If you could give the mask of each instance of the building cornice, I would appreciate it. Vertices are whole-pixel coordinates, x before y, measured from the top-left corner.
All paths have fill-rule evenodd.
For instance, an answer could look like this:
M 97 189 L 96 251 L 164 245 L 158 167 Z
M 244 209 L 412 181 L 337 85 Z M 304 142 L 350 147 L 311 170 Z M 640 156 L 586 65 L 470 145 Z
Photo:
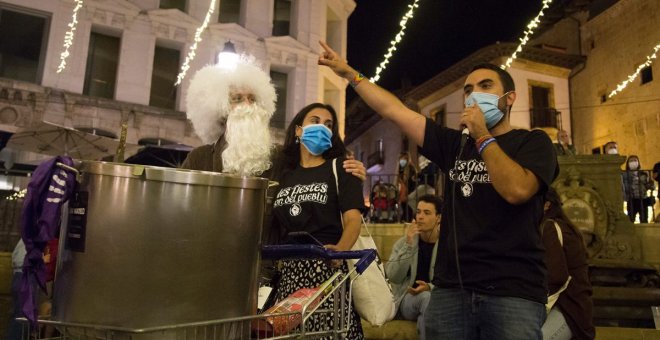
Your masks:
M 177 9 L 156 9 L 147 12 L 152 28 L 154 34 L 159 38 L 187 43 L 193 39 L 195 30 L 202 24 L 200 22 L 191 16 L 182 12 Z
M 118 29 L 123 30 L 130 26 L 133 21 L 141 14 L 140 8 L 125 0 L 103 0 L 101 1 L 90 1 L 85 3 L 85 10 L 87 13 L 87 18 L 93 23 L 111 27 Z
M 492 62 L 496 60 L 510 56 L 517 49 L 517 44 L 513 43 L 498 43 L 482 48 L 448 68 L 442 72 L 416 87 L 405 95 L 406 100 L 411 100 L 417 102 L 468 74 L 474 65 L 486 62 Z M 545 50 L 540 48 L 531 47 L 527 47 L 519 54 L 518 58 L 534 62 L 546 64 L 563 68 L 570 70 L 586 60 L 586 57 Z

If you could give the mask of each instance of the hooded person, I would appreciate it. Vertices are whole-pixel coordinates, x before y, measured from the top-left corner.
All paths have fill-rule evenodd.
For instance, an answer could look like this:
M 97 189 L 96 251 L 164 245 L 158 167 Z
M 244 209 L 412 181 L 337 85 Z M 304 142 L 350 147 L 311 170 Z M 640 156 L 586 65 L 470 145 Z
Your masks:
M 275 110 L 276 92 L 269 75 L 258 66 L 253 58 L 242 56 L 233 67 L 224 67 L 217 65 L 209 65 L 199 70 L 192 79 L 186 96 L 187 114 L 195 131 L 205 145 L 193 149 L 181 166 L 186 169 L 233 173 L 245 176 L 260 175 L 271 167 L 270 157 L 272 150 L 269 121 Z

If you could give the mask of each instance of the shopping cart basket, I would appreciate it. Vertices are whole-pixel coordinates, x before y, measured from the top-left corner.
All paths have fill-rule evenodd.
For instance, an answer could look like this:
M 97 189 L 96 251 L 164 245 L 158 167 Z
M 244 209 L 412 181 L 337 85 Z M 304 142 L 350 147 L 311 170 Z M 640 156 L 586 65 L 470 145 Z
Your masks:
M 72 323 L 39 319 L 39 330 L 30 331 L 26 318 L 18 318 L 24 323 L 23 332 L 23 339 L 83 339 L 126 340 L 191 340 L 286 339 L 311 339 L 320 338 L 345 339 L 350 325 L 351 305 L 351 284 L 345 284 L 350 277 L 362 274 L 378 254 L 372 249 L 339 252 L 325 249 L 319 245 L 288 245 L 266 246 L 262 247 L 262 259 L 287 260 L 299 258 L 331 260 L 357 259 L 356 263 L 346 275 L 340 269 L 331 277 L 329 289 L 317 291 L 318 295 L 310 298 L 308 302 L 301 305 L 298 311 L 282 313 L 267 313 L 256 315 L 199 322 L 186 323 L 139 329 L 133 329 L 92 324 Z M 310 331 L 309 318 L 316 314 L 332 315 L 334 323 L 326 329 Z M 291 325 L 283 325 L 288 330 L 283 334 L 277 334 L 272 327 L 274 322 L 291 322 Z M 332 307 L 328 309 L 318 308 L 333 295 Z M 344 298 L 348 286 L 348 299 Z

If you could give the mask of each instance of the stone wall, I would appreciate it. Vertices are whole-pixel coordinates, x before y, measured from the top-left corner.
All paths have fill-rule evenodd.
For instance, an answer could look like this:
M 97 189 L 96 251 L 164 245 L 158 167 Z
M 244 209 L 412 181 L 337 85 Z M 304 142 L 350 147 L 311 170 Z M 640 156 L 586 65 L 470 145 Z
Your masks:
M 584 23 L 581 28 L 581 39 L 582 53 L 588 57 L 583 70 L 576 70 L 571 82 L 573 140 L 580 153 L 591 153 L 592 148 L 599 147 L 612 140 L 618 142 L 619 153 L 625 155 L 639 155 L 643 169 L 650 169 L 656 161 L 660 161 L 660 144 L 657 137 L 660 133 L 660 68 L 657 61 L 652 65 L 654 80 L 642 85 L 639 76 L 622 91 L 611 99 L 606 96 L 630 75 L 634 73 L 639 65 L 644 63 L 660 40 L 660 0 L 620 0 L 604 12 Z

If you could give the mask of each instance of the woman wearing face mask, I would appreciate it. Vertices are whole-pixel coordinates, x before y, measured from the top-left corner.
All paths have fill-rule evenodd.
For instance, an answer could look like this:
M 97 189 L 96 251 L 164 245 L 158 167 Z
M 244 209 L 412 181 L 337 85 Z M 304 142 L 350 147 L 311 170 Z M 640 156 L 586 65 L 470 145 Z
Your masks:
M 359 236 L 361 223 L 361 212 L 364 208 L 361 180 L 340 170 L 347 150 L 338 134 L 337 119 L 335 111 L 331 106 L 315 102 L 303 108 L 294 118 L 287 130 L 283 150 L 275 168 L 275 177 L 280 186 L 274 198 L 273 209 L 274 220 L 272 227 L 274 232 L 280 234 L 281 243 L 295 242 L 286 235 L 291 232 L 307 232 L 327 248 L 339 251 L 350 250 Z M 283 261 L 276 299 L 281 300 L 298 289 L 315 287 L 327 280 L 338 269 L 326 261 L 313 259 Z M 326 330 L 332 328 L 333 316 L 327 313 L 313 316 L 308 322 L 312 330 Z M 347 339 L 363 339 L 360 319 L 354 308 Z M 338 158 L 337 162 L 338 190 L 333 170 L 333 158 Z M 319 308 L 332 308 L 332 297 Z M 347 272 L 346 262 L 340 264 L 341 271 Z
M 648 173 L 640 170 L 641 166 L 638 156 L 634 155 L 630 155 L 627 160 L 626 165 L 626 170 L 623 174 L 624 199 L 627 203 L 627 211 L 631 222 L 634 222 L 637 214 L 639 214 L 639 219 L 640 223 L 648 223 L 648 217 L 647 215 L 648 207 L 653 205 L 653 197 L 648 195 L 648 191 L 654 189 L 654 185 Z
M 416 181 L 418 177 L 418 173 L 417 169 L 411 161 L 408 153 L 405 152 L 400 155 L 398 167 L 398 175 L 397 182 L 399 190 L 399 204 L 401 212 L 401 220 L 407 222 L 413 220 L 413 210 L 407 203 L 408 196 L 409 192 L 413 192 L 417 186 Z

